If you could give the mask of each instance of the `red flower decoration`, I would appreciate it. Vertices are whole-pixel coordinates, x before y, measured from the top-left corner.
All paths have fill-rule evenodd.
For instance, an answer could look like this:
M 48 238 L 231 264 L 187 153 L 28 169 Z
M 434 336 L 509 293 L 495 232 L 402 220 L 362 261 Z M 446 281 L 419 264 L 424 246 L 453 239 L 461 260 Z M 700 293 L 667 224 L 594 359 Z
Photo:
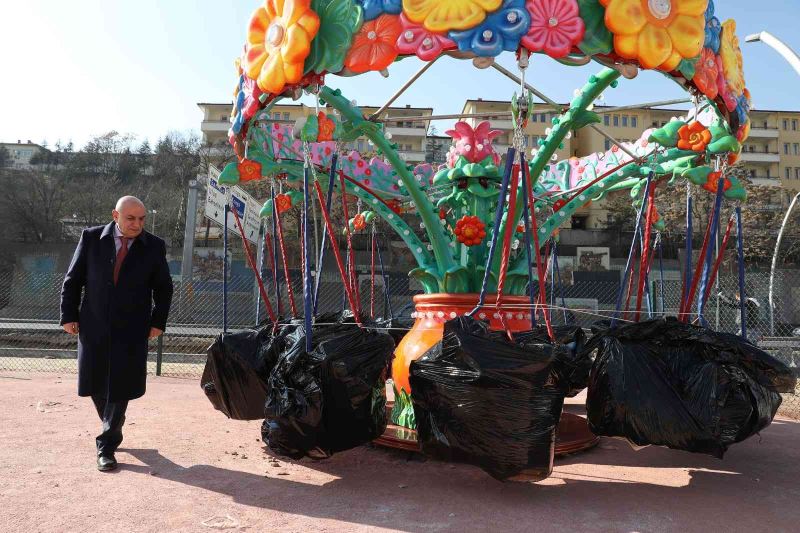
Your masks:
M 443 220 L 446 219 L 446 212 L 444 209 L 440 209 L 439 212 L 439 218 Z
M 275 200 L 278 213 L 281 214 L 285 212 L 291 208 L 291 198 L 286 194 L 281 193 L 276 196 Z
M 680 128 L 678 132 L 679 136 L 677 147 L 682 150 L 691 150 L 695 152 L 702 152 L 711 140 L 712 136 L 709 130 L 699 122 L 695 121 L 690 124 L 685 125 Z
M 712 193 L 717 193 L 719 179 L 721 175 L 721 172 L 712 172 L 708 175 L 706 183 L 702 185 L 702 188 Z M 723 184 L 723 191 L 727 191 L 732 185 L 729 179 L 725 177 Z
M 335 130 L 335 124 L 332 120 L 328 118 L 324 112 L 318 112 L 318 135 L 317 140 L 321 142 L 324 141 L 329 141 L 333 140 L 333 134 Z
M 720 60 L 710 48 L 704 48 L 700 57 L 695 66 L 695 73 L 693 81 L 697 88 L 709 98 L 713 100 L 718 96 L 719 89 L 717 80 L 721 69 Z
M 353 217 L 352 221 L 353 227 L 355 231 L 360 231 L 366 229 L 366 222 L 364 214 L 358 213 Z
M 520 233 L 524 232 L 525 228 L 524 223 L 519 223 L 516 228 L 516 232 Z
M 262 165 L 256 161 L 245 159 L 236 165 L 238 170 L 241 182 L 256 180 L 261 178 Z
M 369 71 L 379 71 L 385 69 L 394 61 L 398 54 L 396 43 L 403 29 L 399 21 L 399 17 L 386 14 L 382 14 L 378 18 L 364 23 L 358 33 L 354 36 L 353 43 L 345 59 L 345 66 L 354 73 L 361 73 Z
M 457 221 L 454 232 L 458 241 L 467 246 L 474 246 L 480 244 L 486 236 L 485 225 L 477 216 L 472 216 L 466 215 Z
M 555 201 L 553 205 L 553 209 L 555 213 L 565 206 L 567 202 L 563 199 L 558 199 L 560 200 Z
M 389 207 L 394 213 L 399 214 L 403 213 L 402 212 L 402 207 L 400 201 L 397 199 L 391 199 L 387 201 L 388 208 Z

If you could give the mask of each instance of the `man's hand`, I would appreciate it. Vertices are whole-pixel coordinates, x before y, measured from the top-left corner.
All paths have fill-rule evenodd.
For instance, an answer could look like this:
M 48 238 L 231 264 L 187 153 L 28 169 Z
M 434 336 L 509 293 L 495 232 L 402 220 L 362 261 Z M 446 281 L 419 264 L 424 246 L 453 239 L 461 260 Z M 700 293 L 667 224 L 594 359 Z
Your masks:
M 153 327 L 151 327 L 149 335 L 149 338 L 155 338 L 163 334 L 163 330 Z
M 79 323 L 77 322 L 71 322 L 69 323 L 65 323 L 62 327 L 65 332 L 71 335 L 77 335 L 79 332 Z

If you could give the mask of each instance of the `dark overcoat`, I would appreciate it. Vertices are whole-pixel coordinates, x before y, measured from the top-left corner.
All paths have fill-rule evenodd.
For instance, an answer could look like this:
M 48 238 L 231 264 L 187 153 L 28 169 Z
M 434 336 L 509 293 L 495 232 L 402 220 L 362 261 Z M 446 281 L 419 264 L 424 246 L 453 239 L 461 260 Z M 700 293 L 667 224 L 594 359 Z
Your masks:
M 152 326 L 165 331 L 173 290 L 173 286 L 166 257 L 166 248 L 163 240 L 145 231 L 129 243 L 128 252 L 122 264 L 117 284 L 112 281 L 116 254 L 114 223 L 84 230 L 63 283 L 61 298 L 61 324 L 79 322 L 78 359 L 78 392 L 80 396 L 100 396 L 112 401 L 132 400 L 145 394 L 149 331 Z

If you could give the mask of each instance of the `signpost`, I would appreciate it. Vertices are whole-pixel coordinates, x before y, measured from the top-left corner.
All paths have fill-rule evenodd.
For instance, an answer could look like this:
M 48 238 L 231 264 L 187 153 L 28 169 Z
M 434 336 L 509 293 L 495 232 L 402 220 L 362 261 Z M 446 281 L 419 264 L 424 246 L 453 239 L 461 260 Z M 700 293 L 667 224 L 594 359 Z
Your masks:
M 209 171 L 205 210 L 205 217 L 222 226 L 225 226 L 225 203 L 230 202 L 231 209 L 236 209 L 243 227 L 247 240 L 255 244 L 259 244 L 259 234 L 261 222 L 259 214 L 262 204 L 238 186 L 230 187 L 218 184 L 219 171 L 212 166 Z M 227 227 L 229 231 L 238 234 L 238 228 L 232 211 L 228 211 Z

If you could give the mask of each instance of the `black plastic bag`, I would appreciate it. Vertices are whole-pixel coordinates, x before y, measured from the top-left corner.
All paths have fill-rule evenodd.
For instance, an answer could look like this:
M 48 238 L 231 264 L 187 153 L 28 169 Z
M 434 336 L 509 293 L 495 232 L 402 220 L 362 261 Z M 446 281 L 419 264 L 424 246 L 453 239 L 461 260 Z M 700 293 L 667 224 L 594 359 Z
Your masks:
M 271 325 L 258 330 L 248 330 L 240 332 L 220 334 L 209 348 L 207 360 L 201 380 L 201 386 L 214 407 L 233 419 L 240 420 L 263 419 L 268 378 L 282 345 L 280 336 L 273 335 Z
M 624 437 L 636 445 L 661 445 L 676 449 L 722 457 L 731 444 L 742 441 L 770 424 L 781 403 L 780 392 L 794 392 L 795 379 L 787 366 L 738 336 L 717 332 L 680 322 L 673 317 L 624 325 L 612 330 L 607 327 L 595 327 L 595 336 L 587 344 L 586 351 L 599 349 L 590 376 L 587 406 L 589 427 L 596 435 Z
M 356 325 L 350 315 L 322 315 L 313 328 L 312 351 L 306 352 L 305 326 L 298 322 L 287 329 L 286 344 L 270 376 L 266 409 L 266 419 L 262 427 L 262 437 L 273 452 L 296 459 L 306 456 L 320 458 L 370 442 L 385 432 L 387 422 L 385 384 L 394 350 L 394 343 L 390 335 Z
M 516 335 L 513 343 L 501 332 L 489 332 L 487 324 L 463 316 L 445 323 L 443 339 L 411 365 L 410 378 L 418 437 L 423 453 L 443 460 L 461 462 L 479 466 L 496 479 L 503 480 L 524 473 L 527 480 L 545 479 L 552 471 L 556 432 L 565 396 L 578 382 L 587 379 L 562 367 L 562 362 L 588 370 L 588 366 L 579 362 L 577 357 L 586 357 L 563 346 L 553 345 L 541 330 Z M 576 380 L 559 379 L 559 372 Z

